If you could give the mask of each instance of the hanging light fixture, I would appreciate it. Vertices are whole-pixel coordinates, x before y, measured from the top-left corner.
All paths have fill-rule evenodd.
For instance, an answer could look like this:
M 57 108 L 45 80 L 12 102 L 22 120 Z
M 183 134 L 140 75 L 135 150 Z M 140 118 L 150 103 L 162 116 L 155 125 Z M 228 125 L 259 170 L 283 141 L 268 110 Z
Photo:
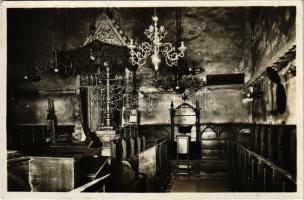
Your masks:
M 178 65 L 178 60 L 184 56 L 184 52 L 187 48 L 184 46 L 184 42 L 181 42 L 181 46 L 176 49 L 172 43 L 162 43 L 162 40 L 166 37 L 167 33 L 164 26 L 158 26 L 158 18 L 156 14 L 156 9 L 154 9 L 154 16 L 152 16 L 152 21 L 153 19 L 154 24 L 149 26 L 144 32 L 146 36 L 151 42 L 143 42 L 140 46 L 136 46 L 131 38 L 128 47 L 130 50 L 130 55 L 131 55 L 130 59 L 133 65 L 141 66 L 145 64 L 148 57 L 151 55 L 151 60 L 154 67 L 155 71 L 158 71 L 160 62 L 161 64 L 160 52 L 165 58 L 166 64 L 171 67 Z

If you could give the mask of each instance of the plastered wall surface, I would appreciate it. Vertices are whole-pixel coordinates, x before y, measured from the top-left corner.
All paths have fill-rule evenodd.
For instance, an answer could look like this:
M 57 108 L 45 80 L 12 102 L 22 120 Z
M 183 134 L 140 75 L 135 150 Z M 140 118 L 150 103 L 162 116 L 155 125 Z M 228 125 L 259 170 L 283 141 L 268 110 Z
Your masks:
M 195 76 L 202 80 L 206 80 L 206 74 L 220 74 L 245 73 L 245 80 L 249 80 L 250 76 L 251 63 L 250 40 L 250 32 L 249 9 L 239 8 L 183 8 L 181 11 L 181 33 L 180 40 L 184 41 L 187 48 L 185 58 L 190 66 L 194 62 L 206 70 L 202 73 Z M 203 90 L 188 93 L 194 106 L 197 98 L 202 108 L 201 115 L 201 122 L 212 122 L 216 123 L 227 122 L 250 122 L 250 106 L 243 104 L 241 100 L 245 95 L 242 91 L 235 89 L 211 90 L 207 91 Z M 150 124 L 169 123 L 170 118 L 169 114 L 170 102 L 174 101 L 176 107 L 182 102 L 181 96 L 173 93 L 161 93 L 151 86 L 153 80 L 154 72 L 153 65 L 148 61 L 145 65 L 140 68 L 137 73 L 137 78 L 139 90 L 139 98 L 142 124 Z M 122 9 L 115 11 L 116 15 L 121 15 L 121 22 L 122 29 L 126 31 L 128 36 L 134 39 L 139 44 L 144 41 L 148 40 L 143 33 L 145 29 L 152 23 L 153 10 L 149 9 L 139 10 L 134 9 L 134 13 L 127 10 Z M 165 26 L 169 32 L 165 41 L 174 43 L 176 40 L 176 27 L 175 18 L 176 12 L 175 8 L 169 9 L 160 8 L 156 10 L 159 19 L 159 23 Z M 162 59 L 158 77 L 165 77 L 172 74 L 169 68 Z M 142 15 L 140 19 L 135 16 Z
M 180 40 L 183 40 L 188 48 L 186 52 L 186 59 L 190 65 L 195 62 L 206 70 L 201 74 L 195 76 L 204 81 L 207 74 L 244 73 L 246 82 L 255 76 L 278 54 L 295 38 L 294 10 L 289 8 L 281 9 L 274 9 L 268 12 L 267 8 L 254 10 L 250 8 L 182 8 L 181 13 L 181 33 Z M 118 30 L 122 30 L 124 35 L 135 40 L 138 44 L 147 40 L 143 32 L 152 22 L 151 16 L 155 13 L 153 8 L 131 8 L 95 9 L 28 9 L 8 11 L 8 90 L 12 83 L 19 85 L 24 89 L 39 90 L 74 90 L 75 77 L 61 77 L 50 75 L 43 76 L 43 81 L 31 84 L 25 84 L 20 81 L 26 72 L 34 65 L 34 60 L 40 66 L 45 66 L 55 61 L 52 54 L 53 49 L 67 50 L 78 48 L 85 40 L 97 16 L 104 11 L 115 21 Z M 243 104 L 242 99 L 245 95 L 244 91 L 237 89 L 219 89 L 206 91 L 203 89 L 197 92 L 190 92 L 188 96 L 199 99 L 201 109 L 201 122 L 251 122 L 251 108 L 249 104 Z M 169 117 L 169 101 L 174 100 L 177 106 L 178 102 L 182 102 L 181 97 L 175 94 L 157 92 L 151 85 L 154 74 L 153 67 L 149 61 L 137 71 L 137 85 L 139 92 L 139 99 L 141 107 L 141 123 L 145 124 L 168 123 Z M 159 18 L 159 23 L 167 28 L 168 34 L 165 41 L 174 43 L 176 39 L 176 8 L 158 8 L 156 12 Z M 282 121 L 293 123 L 293 103 L 295 87 L 292 79 L 285 82 L 288 100 L 288 110 L 283 117 L 277 116 L 277 121 Z M 74 110 L 74 101 L 67 101 L 67 106 L 63 100 L 62 105 L 71 116 L 59 117 L 59 123 L 71 123 Z M 161 109 L 149 110 L 150 101 L 146 96 L 150 94 L 157 96 L 161 103 Z M 159 76 L 164 77 L 173 74 L 163 60 Z M 34 103 L 38 113 L 46 113 L 39 110 L 45 108 Z M 19 105 L 20 111 L 25 109 Z M 45 103 L 49 97 L 45 96 Z
M 196 99 L 198 101 L 201 109 L 201 115 L 200 119 L 201 123 L 224 123 L 231 122 L 235 123 L 242 122 L 250 122 L 251 118 L 251 104 L 242 104 L 242 100 L 245 96 L 245 93 L 243 91 L 234 89 L 226 89 L 206 90 L 204 89 L 197 92 L 191 96 L 189 94 L 189 100 L 185 101 L 195 106 Z M 139 98 L 139 103 L 141 110 L 141 124 L 163 124 L 170 123 L 170 114 L 169 110 L 171 101 L 175 102 L 174 103 L 175 107 L 182 103 L 183 101 L 180 95 L 173 94 L 157 93 L 140 93 Z
M 252 11 L 252 31 L 252 78 L 256 77 L 266 69 L 266 67 L 271 66 L 274 62 L 278 61 L 278 58 L 284 54 L 291 46 L 295 44 L 295 34 L 296 30 L 295 23 L 295 18 L 296 14 L 295 7 L 284 7 L 282 8 L 257 8 Z M 271 81 L 267 78 L 261 82 L 261 86 L 263 95 L 262 99 L 264 100 L 257 104 L 258 111 L 253 113 L 253 121 L 257 123 L 263 123 L 267 124 L 271 123 L 276 124 L 296 124 L 296 76 L 287 73 L 289 67 L 295 66 L 295 61 L 286 64 L 285 68 L 281 71 L 279 73 L 281 81 L 285 89 L 287 103 L 285 112 L 281 114 L 277 113 L 273 114 L 270 113 L 275 106 L 276 100 L 275 100 L 277 84 Z

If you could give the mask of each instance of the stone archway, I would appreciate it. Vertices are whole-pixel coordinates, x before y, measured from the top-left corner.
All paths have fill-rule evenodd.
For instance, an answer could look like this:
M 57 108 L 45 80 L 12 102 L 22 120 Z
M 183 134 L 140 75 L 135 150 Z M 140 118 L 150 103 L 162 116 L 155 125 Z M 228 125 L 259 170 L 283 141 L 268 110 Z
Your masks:
M 207 160 L 205 159 L 216 160 L 218 159 L 218 136 L 215 129 L 214 128 L 210 126 L 207 126 L 203 128 L 201 132 L 201 158 Z
M 201 132 L 201 157 L 202 159 L 219 160 L 225 159 L 227 151 L 227 142 L 230 138 L 231 137 L 231 133 L 233 132 L 229 126 L 221 125 L 207 125 L 202 127 Z

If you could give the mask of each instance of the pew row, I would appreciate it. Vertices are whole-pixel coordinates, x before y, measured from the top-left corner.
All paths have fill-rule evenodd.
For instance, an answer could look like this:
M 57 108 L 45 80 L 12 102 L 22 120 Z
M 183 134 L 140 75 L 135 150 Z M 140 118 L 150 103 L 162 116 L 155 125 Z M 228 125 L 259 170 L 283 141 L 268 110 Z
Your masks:
M 8 160 L 8 191 L 20 191 L 43 192 L 68 192 L 80 187 L 100 178 L 110 173 L 110 166 L 109 157 L 88 156 L 60 157 L 53 156 L 45 157 L 21 156 L 23 157 L 12 158 Z M 102 186 L 98 180 L 98 187 L 91 185 L 90 192 L 104 191 L 107 189 Z
M 139 152 L 138 159 L 138 171 L 146 175 L 146 191 L 149 192 L 165 192 L 166 188 L 167 185 L 170 180 L 170 166 L 168 150 L 168 142 L 169 141 L 165 140 L 151 147 L 140 153 Z
M 281 168 L 269 160 L 262 156 L 250 150 L 242 145 L 238 143 L 233 141 L 229 141 L 228 146 L 228 153 L 233 167 L 232 173 L 236 179 L 236 183 L 235 187 L 238 191 L 251 192 L 295 192 L 297 189 L 297 184 L 295 175 Z

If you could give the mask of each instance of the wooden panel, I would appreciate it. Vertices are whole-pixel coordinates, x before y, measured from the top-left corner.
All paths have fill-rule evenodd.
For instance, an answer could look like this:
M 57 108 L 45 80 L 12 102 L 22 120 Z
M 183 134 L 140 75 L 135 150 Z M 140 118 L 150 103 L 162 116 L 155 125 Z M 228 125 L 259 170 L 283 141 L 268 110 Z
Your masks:
M 269 126 L 267 129 L 267 150 L 268 156 L 272 161 L 273 159 L 273 154 L 272 147 L 273 149 L 272 142 L 272 136 L 273 138 L 272 129 L 274 128 Z
M 127 158 L 129 155 L 127 150 L 128 148 L 128 144 L 126 140 L 124 139 L 123 138 L 121 142 L 122 148 L 122 158 L 120 159 L 125 160 L 127 160 Z
M 285 126 L 284 127 L 283 136 L 282 140 L 283 158 L 284 159 L 283 168 L 289 171 L 290 171 L 291 167 L 292 160 L 291 159 L 291 133 L 289 128 Z
M 30 161 L 29 176 L 29 181 L 33 192 L 39 191 L 40 192 L 61 192 L 70 191 L 74 189 L 77 178 L 75 176 L 76 172 L 75 159 L 73 158 L 66 158 L 44 157 L 32 157 Z
M 202 134 L 202 139 L 216 139 L 217 137 L 216 133 L 212 130 L 210 129 L 206 129 Z
M 204 159 L 218 159 L 219 147 L 217 134 L 210 128 L 206 128 L 202 134 L 201 138 L 201 157 Z
M 229 137 L 230 133 L 225 131 L 226 132 L 223 132 L 221 133 L 219 138 L 222 139 L 229 139 Z
M 130 140 L 130 156 L 134 156 L 135 154 L 135 142 L 133 138 L 128 139 Z
M 260 153 L 263 157 L 265 154 L 265 136 L 264 138 L 265 134 L 265 127 L 263 126 L 261 126 L 260 133 Z
M 205 157 L 217 157 L 218 153 L 218 150 L 202 150 L 202 155 Z
M 118 160 L 119 162 L 122 158 L 122 144 L 121 140 L 111 140 L 110 144 L 111 154 L 111 158 L 113 162 L 117 161 Z
M 201 142 L 203 149 L 217 149 L 218 141 L 216 140 L 202 140 Z
M 156 161 L 156 156 L 157 146 L 154 146 L 144 151 L 139 154 L 139 172 L 145 174 L 146 176 L 146 186 L 148 191 L 153 191 L 155 190 L 154 186 L 155 182 L 154 178 L 156 175 L 157 170 Z
M 7 166 L 10 170 L 11 169 L 21 175 L 27 180 L 28 180 L 28 175 L 27 177 L 29 170 L 29 158 L 27 157 L 18 157 L 20 158 L 16 158 L 8 160 Z
M 142 141 L 140 137 L 136 137 L 137 143 L 137 150 L 136 154 L 140 153 L 142 150 Z
M 146 137 L 142 136 L 142 150 L 141 148 L 142 151 L 146 149 Z
M 278 129 L 277 146 L 278 151 L 277 149 L 278 164 L 280 165 L 284 163 L 283 148 L 283 139 L 284 129 L 283 127 L 279 127 Z
M 254 144 L 255 148 L 255 152 L 259 153 L 260 152 L 259 149 L 260 144 L 259 141 L 259 136 L 260 126 L 256 126 L 254 130 L 255 146 Z
M 290 151 L 291 163 L 291 167 L 290 169 L 292 173 L 296 175 L 297 173 L 297 161 L 296 163 L 297 159 L 297 140 L 296 127 L 292 127 L 290 130 L 291 141 L 290 146 L 291 150 Z
M 7 186 L 8 191 L 30 191 L 30 187 L 28 183 L 29 163 L 29 157 L 17 156 L 11 159 L 9 153 L 8 155 L 7 168 L 8 172 L 7 175 L 8 179 Z
M 219 140 L 218 143 L 221 145 L 223 145 L 227 143 L 227 141 L 222 139 L 223 140 Z
M 109 173 L 110 162 L 109 164 L 110 157 L 102 157 L 88 156 L 84 156 L 86 157 L 82 157 L 79 161 L 79 163 L 81 174 L 81 185 L 87 183 L 105 175 Z
M 149 177 L 155 176 L 156 172 L 156 146 L 154 146 L 144 151 L 139 154 L 139 172 L 146 174 Z
M 277 155 L 278 147 L 277 139 L 278 137 L 278 128 L 279 127 L 275 126 L 273 127 L 272 128 L 271 146 L 272 156 L 272 161 L 275 163 L 277 163 L 278 159 Z

